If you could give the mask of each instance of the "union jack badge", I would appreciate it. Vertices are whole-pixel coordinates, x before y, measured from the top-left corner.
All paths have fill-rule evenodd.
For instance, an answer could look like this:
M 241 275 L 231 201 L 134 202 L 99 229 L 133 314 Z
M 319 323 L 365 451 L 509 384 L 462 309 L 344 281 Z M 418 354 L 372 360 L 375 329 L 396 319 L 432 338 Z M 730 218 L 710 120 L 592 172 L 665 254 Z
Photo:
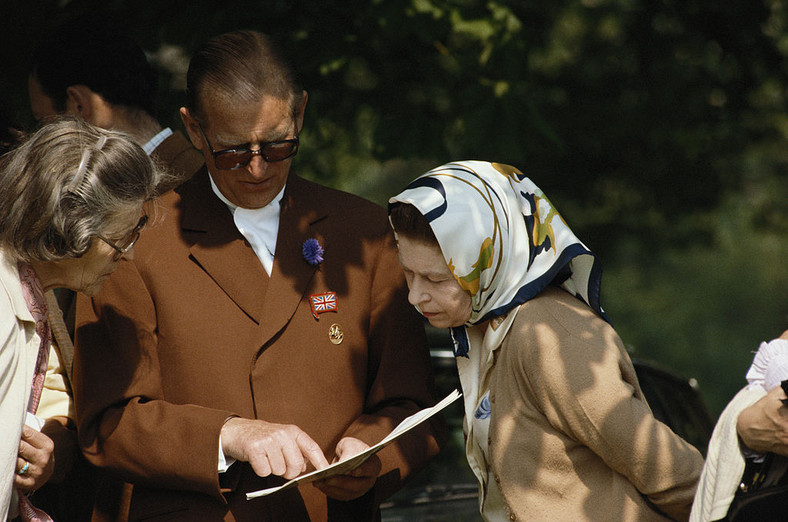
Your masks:
M 309 299 L 312 313 L 315 319 L 319 319 L 319 314 L 326 312 L 338 312 L 337 298 L 335 292 L 326 292 L 319 294 L 312 294 Z

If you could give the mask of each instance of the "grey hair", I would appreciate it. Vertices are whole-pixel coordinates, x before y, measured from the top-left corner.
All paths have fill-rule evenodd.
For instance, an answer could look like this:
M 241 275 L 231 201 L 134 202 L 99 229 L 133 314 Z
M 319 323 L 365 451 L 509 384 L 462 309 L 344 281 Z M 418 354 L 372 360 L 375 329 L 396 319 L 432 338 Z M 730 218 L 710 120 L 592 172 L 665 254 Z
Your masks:
M 156 186 L 165 175 L 130 137 L 123 133 L 101 129 L 76 118 L 63 117 L 42 127 L 14 149 L 0 158 L 0 247 L 6 256 L 17 261 L 51 261 L 79 257 L 89 249 L 93 237 L 117 231 L 119 217 L 127 219 L 128 214 L 156 196 Z
M 298 81 L 295 70 L 267 36 L 255 31 L 235 31 L 214 37 L 195 53 L 191 60 L 187 74 L 187 105 L 194 118 L 204 123 L 204 109 L 202 105 L 210 95 L 216 101 L 235 104 L 240 103 L 259 102 L 265 94 L 287 101 L 294 115 L 298 105 L 303 99 L 303 91 Z

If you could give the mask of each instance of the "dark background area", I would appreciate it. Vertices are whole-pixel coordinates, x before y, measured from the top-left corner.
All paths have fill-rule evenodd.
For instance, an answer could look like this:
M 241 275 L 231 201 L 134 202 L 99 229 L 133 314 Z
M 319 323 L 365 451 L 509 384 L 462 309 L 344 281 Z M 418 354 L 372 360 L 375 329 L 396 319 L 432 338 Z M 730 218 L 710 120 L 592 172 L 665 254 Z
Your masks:
M 303 176 L 365 196 L 381 203 L 422 172 L 450 160 L 479 159 L 509 163 L 521 169 L 543 189 L 581 239 L 601 257 L 605 269 L 602 302 L 619 333 L 635 354 L 697 380 L 714 416 L 745 382 L 744 375 L 759 341 L 771 339 L 788 327 L 786 255 L 788 251 L 786 76 L 788 72 L 788 12 L 783 1 L 641 0 L 462 1 L 421 0 L 321 1 L 54 1 L 0 0 L 1 94 L 16 120 L 29 129 L 34 126 L 27 101 L 27 58 L 33 44 L 59 18 L 84 9 L 107 9 L 128 26 L 160 71 L 159 118 L 177 129 L 189 54 L 210 36 L 240 27 L 261 30 L 279 40 L 297 66 L 309 96 L 302 148 L 294 164 Z

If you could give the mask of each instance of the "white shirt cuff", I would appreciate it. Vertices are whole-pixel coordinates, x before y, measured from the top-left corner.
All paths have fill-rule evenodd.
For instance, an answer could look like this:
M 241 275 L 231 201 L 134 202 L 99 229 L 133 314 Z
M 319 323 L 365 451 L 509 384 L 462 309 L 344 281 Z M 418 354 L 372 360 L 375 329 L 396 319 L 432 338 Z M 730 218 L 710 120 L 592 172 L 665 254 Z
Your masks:
M 219 438 L 218 461 L 218 473 L 224 473 L 237 461 L 230 457 L 226 457 L 222 449 L 222 447 L 221 434 Z

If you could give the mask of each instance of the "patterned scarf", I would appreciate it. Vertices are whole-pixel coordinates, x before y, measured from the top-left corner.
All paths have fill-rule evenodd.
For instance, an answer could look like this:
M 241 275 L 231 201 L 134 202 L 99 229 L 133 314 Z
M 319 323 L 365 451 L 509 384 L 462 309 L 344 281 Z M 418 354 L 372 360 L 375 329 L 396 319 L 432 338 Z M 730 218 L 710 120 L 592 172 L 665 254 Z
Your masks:
M 39 347 L 35 370 L 27 411 L 34 415 L 38 407 L 46 374 L 51 338 L 51 330 L 47 319 L 48 309 L 42 285 L 33 268 L 28 263 L 18 262 L 18 268 L 21 284 L 27 307 L 36 322 L 35 330 L 41 340 Z M 28 522 L 52 522 L 51 518 L 44 512 L 34 507 L 26 496 L 19 491 L 19 514 L 22 521 Z
M 600 305 L 601 266 L 597 259 L 573 233 L 542 191 L 518 169 L 507 165 L 478 161 L 462 161 L 445 164 L 430 171 L 410 183 L 404 191 L 390 199 L 388 203 L 401 202 L 413 205 L 426 217 L 437 239 L 447 264 L 457 281 L 472 296 L 472 313 L 466 327 L 504 316 L 520 305 L 535 297 L 551 283 L 557 284 L 586 303 L 602 318 L 607 319 Z M 467 356 L 469 347 L 465 327 L 452 328 L 456 356 Z M 505 328 L 497 328 L 493 333 L 498 339 L 492 343 L 493 349 L 502 342 L 512 321 L 508 320 Z

